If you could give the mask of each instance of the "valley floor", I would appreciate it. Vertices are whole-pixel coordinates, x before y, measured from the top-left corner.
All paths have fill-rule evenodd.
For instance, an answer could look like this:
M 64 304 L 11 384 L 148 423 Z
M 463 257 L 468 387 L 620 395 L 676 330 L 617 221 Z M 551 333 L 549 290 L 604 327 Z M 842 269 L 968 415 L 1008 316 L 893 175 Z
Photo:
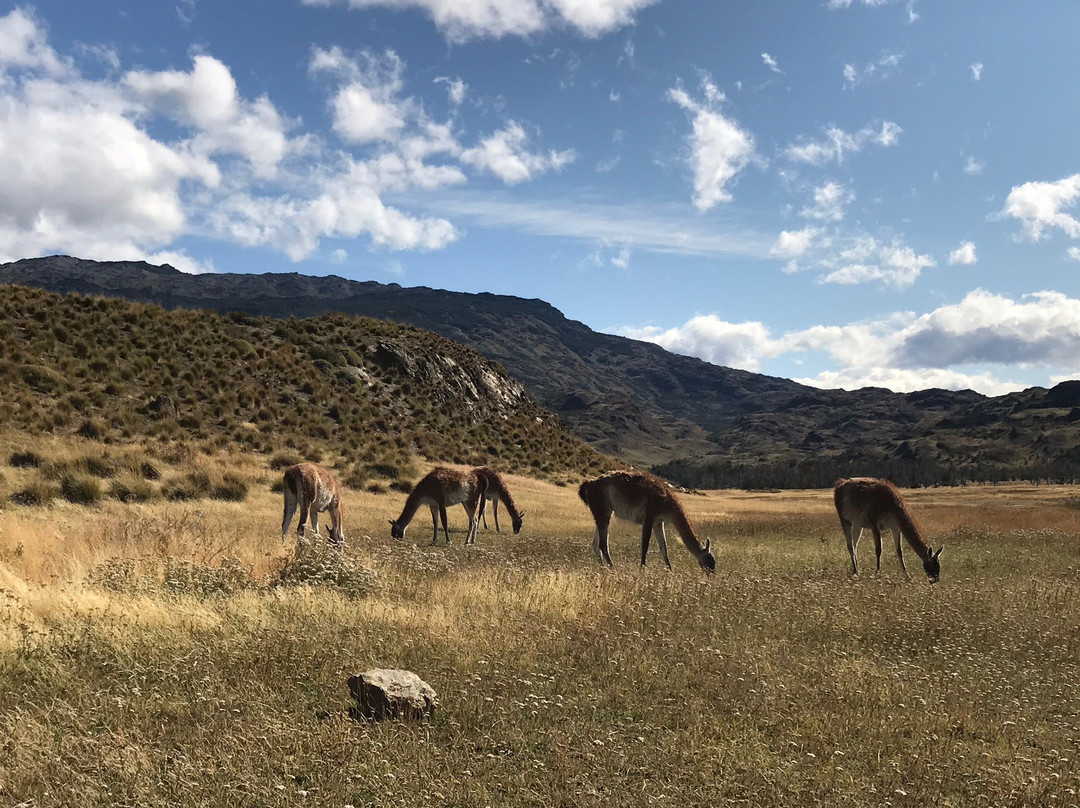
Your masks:
M 913 560 L 911 582 L 903 577 L 887 541 L 878 577 L 869 534 L 860 545 L 861 577 L 853 578 L 829 491 L 684 493 L 682 499 L 701 536 L 711 537 L 718 572 L 707 577 L 670 533 L 671 573 L 653 556 L 644 571 L 637 566 L 637 530 L 618 522 L 611 538 L 615 570 L 601 569 L 591 554 L 592 524 L 573 487 L 509 477 L 526 519 L 521 535 L 481 529 L 476 546 L 463 546 L 465 512 L 451 510 L 453 545 L 432 547 L 426 509 L 400 542 L 390 539 L 388 520 L 399 515 L 402 493 L 347 492 L 343 555 L 315 544 L 289 563 L 294 547 L 280 541 L 281 501 L 268 470 L 255 480 L 244 502 L 5 506 L 0 511 L 0 804 L 31 806 L 230 805 L 234 806 L 929 805 L 1074 805 L 1080 802 L 1080 488 L 984 485 L 909 492 L 909 503 L 933 544 L 944 543 L 942 582 L 931 587 Z M 375 666 L 413 669 L 437 690 L 441 704 L 430 722 L 365 724 L 348 718 L 347 676 Z

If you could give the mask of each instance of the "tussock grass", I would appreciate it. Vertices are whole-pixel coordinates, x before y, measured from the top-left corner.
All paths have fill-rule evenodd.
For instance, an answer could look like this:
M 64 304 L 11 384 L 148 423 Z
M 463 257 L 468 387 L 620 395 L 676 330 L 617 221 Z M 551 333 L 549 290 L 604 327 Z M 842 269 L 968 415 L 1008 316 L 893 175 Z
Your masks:
M 1075 489 L 1013 487 L 911 492 L 910 502 L 932 543 L 945 542 L 942 583 L 931 587 L 914 563 L 909 583 L 887 546 L 880 574 L 852 578 L 829 491 L 758 494 L 719 492 L 681 497 L 700 533 L 712 537 L 718 573 L 706 577 L 672 536 L 670 574 L 653 555 L 644 571 L 637 566 L 637 529 L 617 522 L 611 541 L 615 570 L 600 569 L 591 555 L 591 523 L 574 489 L 512 475 L 507 481 L 527 515 L 521 535 L 481 530 L 476 546 L 464 547 L 464 509 L 451 510 L 452 546 L 431 547 L 423 512 L 403 543 L 387 536 L 405 495 L 349 490 L 345 504 L 346 550 L 280 543 L 281 500 L 266 475 L 243 502 L 64 505 L 0 510 L 0 803 L 47 805 L 706 805 L 1073 805 L 1080 785 L 1076 681 L 1080 681 L 1080 528 Z M 364 724 L 348 719 L 347 675 L 375 666 L 411 668 L 437 688 L 442 706 L 427 724 Z M 375 571 L 374 585 L 351 591 L 349 581 L 320 571 Z M 862 567 L 872 569 L 872 540 L 861 543 Z M 279 586 L 288 566 L 306 572 Z

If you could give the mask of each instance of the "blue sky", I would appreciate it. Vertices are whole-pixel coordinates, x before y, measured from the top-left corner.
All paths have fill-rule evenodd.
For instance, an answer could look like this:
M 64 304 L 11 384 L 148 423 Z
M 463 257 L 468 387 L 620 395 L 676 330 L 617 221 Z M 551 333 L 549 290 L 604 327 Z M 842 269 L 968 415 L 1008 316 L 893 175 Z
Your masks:
M 287 271 L 540 298 L 593 328 L 640 338 L 714 362 L 827 387 L 967 388 L 992 395 L 1080 375 L 1080 11 L 1073 0 L 1021 3 L 842 0 L 803 2 L 691 0 L 197 0 L 156 3 L 46 0 L 0 8 L 0 261 L 62 252 L 98 260 L 143 259 L 192 271 L 243 272 Z

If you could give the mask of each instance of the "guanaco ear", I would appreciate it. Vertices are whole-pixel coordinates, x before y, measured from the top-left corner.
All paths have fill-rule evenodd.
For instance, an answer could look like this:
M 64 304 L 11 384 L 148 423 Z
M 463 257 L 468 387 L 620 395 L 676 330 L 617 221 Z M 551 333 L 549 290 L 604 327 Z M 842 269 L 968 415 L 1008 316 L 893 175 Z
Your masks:
M 941 554 L 944 548 L 942 545 L 941 547 L 939 547 L 937 551 L 933 553 L 933 558 L 937 559 Z
M 389 524 L 392 526 L 394 526 L 395 525 L 395 521 L 393 520 L 389 520 Z
M 711 539 L 707 538 L 705 543 L 704 550 L 707 552 L 709 552 L 711 548 Z

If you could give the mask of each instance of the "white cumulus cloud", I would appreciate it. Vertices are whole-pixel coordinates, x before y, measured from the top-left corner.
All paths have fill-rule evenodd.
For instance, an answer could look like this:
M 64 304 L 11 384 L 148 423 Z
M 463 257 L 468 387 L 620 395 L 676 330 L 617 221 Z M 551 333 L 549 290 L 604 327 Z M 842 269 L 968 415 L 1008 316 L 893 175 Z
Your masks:
M 632 24 L 637 13 L 659 0 L 303 0 L 305 5 L 322 6 L 343 5 L 353 9 L 380 7 L 396 9 L 420 9 L 428 14 L 442 33 L 452 41 L 464 41 L 476 38 L 514 36 L 524 37 L 554 29 L 570 29 L 585 37 L 595 38 Z
M 963 243 L 949 254 L 948 261 L 948 265 L 973 265 L 977 262 L 975 246 L 973 242 L 968 241 Z
M 265 96 L 252 102 L 239 98 L 235 81 L 228 67 L 211 56 L 195 56 L 192 71 L 129 72 L 123 79 L 125 88 L 152 112 L 164 115 L 197 131 L 190 145 L 194 152 L 208 157 L 218 154 L 238 154 L 247 159 L 254 170 L 261 177 L 271 177 L 289 150 L 288 123 Z
M 509 184 L 515 184 L 529 179 L 540 173 L 552 170 L 558 170 L 576 159 L 576 154 L 572 150 L 560 151 L 550 151 L 546 154 L 530 152 L 528 148 L 528 136 L 522 126 L 516 121 L 511 121 L 505 128 L 482 140 L 479 145 L 461 152 L 461 161 L 477 169 L 490 173 Z
M 874 385 L 902 392 L 935 387 L 976 390 L 988 395 L 998 395 L 1028 386 L 1008 379 L 1010 374 L 1035 364 L 1056 371 L 1056 378 L 1075 378 L 1075 357 L 1080 354 L 1080 301 L 1058 292 L 1041 292 L 1014 299 L 977 289 L 959 301 L 922 314 L 898 312 L 875 319 L 830 326 L 817 326 L 777 335 L 759 321 L 729 322 L 715 315 L 696 315 L 680 326 L 664 328 L 654 326 L 618 329 L 622 335 L 653 342 L 674 352 L 695 356 L 717 364 L 759 372 L 765 363 L 779 358 L 794 359 L 809 352 L 826 354 L 835 365 L 813 377 L 795 379 L 800 382 L 819 387 L 851 389 Z
M 756 372 L 760 367 L 760 359 L 777 351 L 777 345 L 770 337 L 767 328 L 759 322 L 729 323 L 713 315 L 700 315 L 694 317 L 681 326 L 668 329 L 653 327 L 619 329 L 619 333 L 631 338 L 655 343 L 672 352 L 697 357 L 714 364 L 739 368 Z
M 692 116 L 692 132 L 688 138 L 690 151 L 689 162 L 694 175 L 694 204 L 701 210 L 707 210 L 718 203 L 731 201 L 732 197 L 727 185 L 755 158 L 755 148 L 753 136 L 739 127 L 737 123 L 725 117 L 719 108 L 725 97 L 711 82 L 707 81 L 703 85 L 705 100 L 696 100 L 680 87 L 668 90 L 668 97 Z
M 796 258 L 801 256 L 809 250 L 815 238 L 820 234 L 820 229 L 809 227 L 796 231 L 782 231 L 772 249 L 771 254 L 778 257 L 787 258 Z
M 849 189 L 834 182 L 830 182 L 813 190 L 813 203 L 803 208 L 800 213 L 803 217 L 821 221 L 838 222 L 844 218 L 847 206 L 855 199 L 855 193 Z
M 872 282 L 879 282 L 898 288 L 908 287 L 917 280 L 923 269 L 934 266 L 936 262 L 931 256 L 917 254 L 912 248 L 897 241 L 885 245 L 872 238 L 859 240 L 854 246 L 823 262 L 829 270 L 821 277 L 822 282 L 848 285 Z
M 54 77 L 67 71 L 66 63 L 48 44 L 46 31 L 43 25 L 32 12 L 24 8 L 16 8 L 0 19 L 0 69 L 18 68 L 39 70 Z
M 515 122 L 468 150 L 458 140 L 468 135 L 457 121 L 433 121 L 419 102 L 405 94 L 405 65 L 393 52 L 348 54 L 338 48 L 314 49 L 308 65 L 310 79 L 324 92 L 340 142 L 337 146 L 281 113 L 267 96 L 246 97 L 228 64 L 202 52 L 178 69 L 124 71 L 114 50 L 104 78 L 87 78 L 73 60 L 53 51 L 43 25 L 31 13 L 18 8 L 0 17 L 0 210 L 0 261 L 57 252 L 110 260 L 161 260 L 187 271 L 213 271 L 213 265 L 176 246 L 181 238 L 216 238 L 242 245 L 271 247 L 298 261 L 311 255 L 329 238 L 364 239 L 371 247 L 395 250 L 438 250 L 459 237 L 455 225 L 440 216 L 418 215 L 386 203 L 385 196 L 467 183 L 466 169 L 488 171 L 508 182 L 519 182 L 566 165 L 573 151 L 545 151 L 530 145 L 523 125 Z M 448 80 L 451 105 L 464 100 L 465 84 Z M 80 53 L 95 55 L 95 45 L 80 45 Z M 612 260 L 628 263 L 629 249 Z
M 1080 237 L 1080 221 L 1066 213 L 1066 209 L 1074 207 L 1080 197 L 1080 174 L 1075 174 L 1054 182 L 1028 182 L 1012 188 L 1007 198 L 1002 214 L 1016 218 L 1020 221 L 1025 235 L 1033 241 L 1038 241 L 1046 235 L 1048 230 L 1059 228 L 1072 238 Z

